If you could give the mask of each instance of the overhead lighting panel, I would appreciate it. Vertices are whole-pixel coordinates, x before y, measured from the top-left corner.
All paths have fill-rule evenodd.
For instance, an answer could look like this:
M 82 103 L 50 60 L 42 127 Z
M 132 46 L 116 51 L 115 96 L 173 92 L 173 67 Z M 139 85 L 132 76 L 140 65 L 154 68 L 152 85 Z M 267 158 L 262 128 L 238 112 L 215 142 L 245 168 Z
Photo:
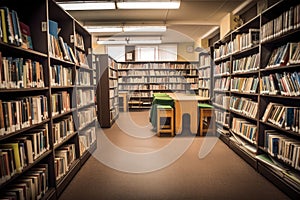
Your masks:
M 130 40 L 129 39 L 128 44 L 161 44 L 162 42 L 162 40 L 158 39 L 160 40 Z
M 166 26 L 124 26 L 123 29 L 124 32 L 165 32 L 166 30 Z
M 179 0 L 159 1 L 158 0 L 154 1 L 140 1 L 124 0 L 126 1 L 118 2 L 117 3 L 117 8 L 120 9 L 179 9 L 180 5 L 180 1 Z
M 128 37 L 98 37 L 97 42 L 97 44 L 103 44 L 101 45 L 112 44 L 158 44 L 162 43 L 162 39 L 161 36 L 130 36 Z
M 103 33 L 105 32 L 110 33 L 114 32 L 114 33 L 118 32 L 122 32 L 123 30 L 124 29 L 120 26 L 85 26 L 85 27 L 87 30 L 88 31 L 92 33 Z
M 166 26 L 85 26 L 85 27 L 89 32 L 94 33 L 113 33 L 130 32 L 165 32 L 166 30 Z
M 96 1 L 69 1 L 65 2 L 56 2 L 65 10 L 105 10 L 116 9 L 115 4 L 114 2 Z

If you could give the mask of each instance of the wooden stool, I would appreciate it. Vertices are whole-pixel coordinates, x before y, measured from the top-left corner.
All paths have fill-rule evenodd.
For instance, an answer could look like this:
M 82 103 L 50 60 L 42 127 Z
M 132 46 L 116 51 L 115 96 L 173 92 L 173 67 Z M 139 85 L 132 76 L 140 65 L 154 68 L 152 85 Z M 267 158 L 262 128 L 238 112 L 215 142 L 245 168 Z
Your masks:
M 171 136 L 174 136 L 174 110 L 171 106 L 167 105 L 158 105 L 157 108 L 157 135 L 160 136 L 160 133 L 171 133 Z M 161 124 L 161 119 L 164 118 L 165 118 L 165 122 L 168 117 L 170 121 L 170 123 L 168 124 Z
M 203 104 L 199 103 L 198 105 L 199 111 L 199 132 L 200 136 L 203 136 L 203 133 L 212 132 L 214 135 L 215 131 L 215 116 L 213 106 L 212 106 L 208 104 Z

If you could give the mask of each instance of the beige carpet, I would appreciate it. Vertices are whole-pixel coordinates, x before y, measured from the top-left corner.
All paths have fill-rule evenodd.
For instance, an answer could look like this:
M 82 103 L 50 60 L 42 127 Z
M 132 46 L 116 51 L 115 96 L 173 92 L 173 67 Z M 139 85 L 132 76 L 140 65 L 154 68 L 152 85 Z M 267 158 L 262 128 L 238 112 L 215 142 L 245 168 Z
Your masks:
M 60 200 L 95 199 L 149 199 L 153 200 L 168 199 L 176 200 L 179 199 L 240 199 L 238 200 L 255 199 L 290 199 L 266 179 L 255 171 L 255 170 L 217 138 L 211 137 L 197 137 L 187 134 L 181 137 L 177 136 L 173 138 L 168 136 L 160 137 L 155 136 L 149 121 L 149 115 L 148 111 L 139 112 L 121 113 L 119 120 L 109 129 L 105 129 L 102 136 L 100 129 L 98 133 L 98 148 L 95 152 L 81 169 L 60 197 Z M 198 155 L 201 147 L 207 150 L 208 154 L 200 159 Z M 183 152 L 184 146 L 190 143 L 187 149 Z M 181 153 L 183 154 L 176 159 L 172 158 Z M 206 149 L 212 147 L 211 152 Z M 144 155 L 143 159 L 138 156 Z M 141 173 L 143 170 L 149 172 Z M 167 160 L 167 164 L 163 162 Z M 111 144 L 107 143 L 109 140 Z

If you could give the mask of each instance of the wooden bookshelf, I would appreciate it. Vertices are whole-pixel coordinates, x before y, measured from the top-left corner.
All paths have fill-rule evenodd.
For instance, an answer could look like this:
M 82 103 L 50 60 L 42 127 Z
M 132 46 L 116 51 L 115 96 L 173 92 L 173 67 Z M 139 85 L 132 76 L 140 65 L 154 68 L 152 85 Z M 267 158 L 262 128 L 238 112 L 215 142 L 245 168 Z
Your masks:
M 134 109 L 147 109 L 151 108 L 153 97 L 153 92 L 170 92 L 193 93 L 198 94 L 198 82 L 199 78 L 198 71 L 198 62 L 166 62 L 162 61 L 160 62 L 156 62 L 122 62 L 118 63 L 118 75 L 119 91 L 123 91 L 128 92 L 129 98 L 129 108 Z
M 283 0 L 276 3 L 272 6 L 250 20 L 240 27 L 213 44 L 215 69 L 213 73 L 213 83 L 215 88 L 213 92 L 214 104 L 217 109 L 217 130 L 222 135 L 221 139 L 256 170 L 271 181 L 294 200 L 300 198 L 300 169 L 297 164 L 300 155 L 296 151 L 284 149 L 278 146 L 278 153 L 276 149 L 276 140 L 280 141 L 282 145 L 292 144 L 294 149 L 300 148 L 299 145 L 300 136 L 298 130 L 291 122 L 295 122 L 296 118 L 287 118 L 287 112 L 293 112 L 293 116 L 298 115 L 299 84 L 297 79 L 293 79 L 299 74 L 299 64 L 293 60 L 294 63 L 288 63 L 292 58 L 290 54 L 294 52 L 291 47 L 291 43 L 298 44 L 300 41 L 298 36 L 300 28 L 300 21 L 294 20 L 290 20 L 295 16 L 299 15 L 300 6 L 298 1 Z M 242 43 L 236 43 L 237 39 L 242 34 L 248 34 L 251 30 L 260 31 L 259 35 L 259 39 L 244 48 L 240 48 Z M 257 86 L 254 90 L 247 90 L 247 81 L 252 78 L 260 80 Z M 270 108 L 273 114 L 266 117 L 267 108 L 270 103 L 280 104 Z M 251 138 L 247 131 L 241 132 L 238 130 L 246 130 L 251 126 L 257 129 L 254 136 L 250 130 Z M 221 120 L 225 112 L 228 117 L 229 127 Z M 230 80 L 229 84 L 229 88 L 219 87 L 225 84 L 225 78 Z M 280 89 L 280 83 L 287 84 L 284 88 Z M 280 53 L 274 53 L 278 48 Z M 278 59 L 269 60 L 276 57 L 277 55 Z M 286 53 L 284 47 L 288 47 Z M 250 59 L 248 65 L 246 59 Z M 247 105 L 246 109 L 242 106 Z
M 95 54 L 96 64 L 97 78 L 99 81 L 97 87 L 97 93 L 96 91 L 98 112 L 97 112 L 99 123 L 102 128 L 107 128 L 111 127 L 119 115 L 119 106 L 118 83 L 118 73 L 117 64 L 115 60 L 106 54 Z
M 199 53 L 199 66 L 198 70 L 199 76 L 198 88 L 199 88 L 198 92 L 199 96 L 206 97 L 211 97 L 211 70 L 213 69 L 212 66 L 212 61 L 210 51 L 206 52 L 203 52 Z
M 57 199 L 87 158 L 87 151 L 96 148 L 96 138 L 91 136 L 91 130 L 95 130 L 96 115 L 83 127 L 79 127 L 80 113 L 86 109 L 95 110 L 94 98 L 89 98 L 89 102 L 84 99 L 80 95 L 94 92 L 94 83 L 90 77 L 90 83 L 84 82 L 84 88 L 78 78 L 83 71 L 87 71 L 88 76 L 92 76 L 93 72 L 87 62 L 80 62 L 78 51 L 82 57 L 89 54 L 91 47 L 91 35 L 73 18 L 52 0 L 47 0 L 38 2 L 31 0 L 27 2 L 31 9 L 25 9 L 16 0 L 8 1 L 1 1 L 1 10 L 17 11 L 13 18 L 12 27 L 17 36 L 13 39 L 9 38 L 1 38 L 0 47 L 2 67 L 13 79 L 9 78 L 1 72 L 0 80 L 1 106 L 12 111 L 1 110 L 0 121 L 4 120 L 6 115 L 10 119 L 3 125 L 1 121 L 1 133 L 0 137 L 1 145 L 1 165 L 12 160 L 16 163 L 21 163 L 20 169 L 15 172 L 6 170 L 7 174 L 1 174 L 0 196 L 5 195 L 16 183 L 33 182 L 27 177 L 38 173 L 44 176 L 47 183 L 40 193 L 34 194 L 34 198 L 43 199 Z M 25 44 L 24 36 L 18 35 L 18 20 L 30 27 L 30 34 L 33 48 L 29 49 Z M 15 143 L 19 149 L 24 149 L 18 153 L 21 158 L 6 159 L 13 146 L 6 145 L 10 143 Z M 88 146 L 84 153 L 80 153 L 80 137 L 86 134 L 90 137 Z M 67 151 L 71 156 L 67 168 L 62 167 L 64 171 L 57 171 L 58 162 L 63 161 Z M 11 57 L 15 67 L 11 68 L 10 59 Z M 43 185 L 37 178 L 35 184 Z M 30 145 L 24 145 L 32 143 L 33 149 L 29 149 Z M 74 37 L 81 37 L 80 41 Z M 44 141 L 38 145 L 37 141 Z M 55 45 L 58 51 L 53 50 Z M 23 38 L 22 42 L 17 38 Z M 4 153 L 3 148 L 8 149 Z M 3 25 L 0 30 L 4 31 Z M 5 29 L 5 33 L 10 33 Z M 60 174 L 59 179 L 56 174 Z

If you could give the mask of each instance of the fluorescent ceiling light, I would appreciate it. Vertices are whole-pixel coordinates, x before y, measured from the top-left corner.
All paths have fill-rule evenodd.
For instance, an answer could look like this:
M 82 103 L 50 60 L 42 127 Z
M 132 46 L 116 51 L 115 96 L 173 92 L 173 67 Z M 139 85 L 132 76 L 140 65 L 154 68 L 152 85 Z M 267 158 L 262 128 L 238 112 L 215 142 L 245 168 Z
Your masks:
M 103 44 L 101 45 L 112 44 L 127 44 L 127 41 L 123 40 L 97 40 L 97 44 Z
M 125 27 L 119 26 L 85 26 L 85 27 L 89 32 L 93 33 L 102 32 L 100 33 L 107 32 L 165 32 L 166 30 L 166 26 L 123 26 Z
M 130 40 L 129 39 L 128 44 L 158 44 L 162 43 L 162 40 Z
M 117 2 L 117 8 L 120 9 L 179 9 L 180 5 L 180 1 L 178 0 L 173 1 L 169 0 L 171 1 L 147 1 L 149 2 L 141 1 L 131 1 Z
M 165 32 L 166 30 L 166 26 L 125 26 L 123 29 L 124 32 Z
M 97 44 L 158 44 L 162 43 L 161 37 L 159 36 L 138 36 L 140 37 L 134 36 L 130 36 L 128 37 L 99 37 L 97 40 Z
M 99 10 L 114 9 L 116 8 L 114 2 L 89 1 L 71 1 L 67 2 L 56 2 L 65 10 Z
M 85 26 L 85 27 L 87 30 L 88 31 L 92 33 L 101 32 L 122 32 L 123 30 L 124 29 L 120 26 Z

